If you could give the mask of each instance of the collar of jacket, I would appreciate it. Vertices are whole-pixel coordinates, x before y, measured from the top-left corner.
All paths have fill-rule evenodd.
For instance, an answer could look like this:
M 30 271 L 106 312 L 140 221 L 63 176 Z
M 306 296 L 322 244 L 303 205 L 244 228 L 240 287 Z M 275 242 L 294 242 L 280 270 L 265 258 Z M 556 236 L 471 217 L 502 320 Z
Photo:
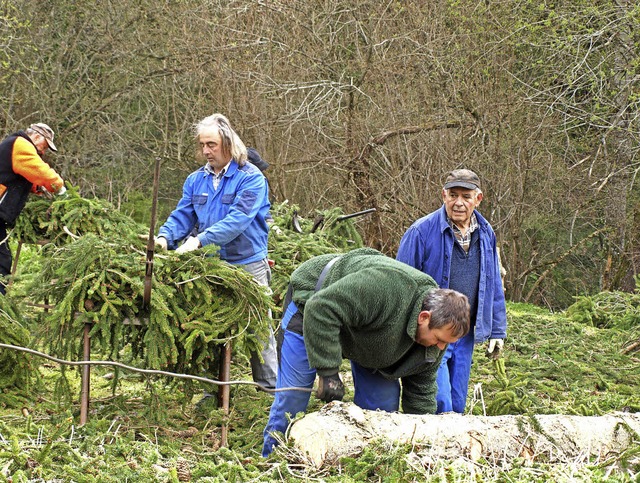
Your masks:
M 239 167 L 233 158 L 228 165 L 224 168 L 226 169 L 223 176 L 225 177 L 229 176 L 233 174 L 237 171 Z M 215 176 L 214 171 L 208 163 L 201 168 L 200 168 L 203 172 L 203 176 Z
M 21 137 L 29 141 L 35 148 L 35 145 L 33 141 L 28 135 L 25 131 L 21 130 L 13 134 L 13 136 Z
M 448 228 L 453 233 L 451 226 L 449 224 L 444 203 L 438 211 L 438 215 L 440 230 L 443 234 Z M 488 224 L 487 220 L 476 210 L 474 208 L 474 214 L 475 214 L 479 229 L 485 229 Z

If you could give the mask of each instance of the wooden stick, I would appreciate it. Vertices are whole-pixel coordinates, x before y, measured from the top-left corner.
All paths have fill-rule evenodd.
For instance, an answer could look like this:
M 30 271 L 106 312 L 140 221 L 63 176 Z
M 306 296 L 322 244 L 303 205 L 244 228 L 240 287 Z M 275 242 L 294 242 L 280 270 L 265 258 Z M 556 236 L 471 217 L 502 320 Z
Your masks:
M 82 370 L 81 385 L 80 419 L 80 425 L 86 424 L 88 415 L 89 397 L 90 386 L 89 382 L 90 374 L 90 365 L 87 364 L 83 366 Z M 85 322 L 84 326 L 83 341 L 83 358 L 86 362 L 90 360 L 90 336 L 89 336 L 91 324 Z
M 155 250 L 155 228 L 158 193 L 160 162 L 160 158 L 156 158 L 153 183 L 153 192 L 150 225 L 146 256 L 146 265 L 144 282 L 143 303 L 143 308 L 148 308 L 150 305 L 151 297 L 152 281 L 153 261 Z
M 11 271 L 11 275 L 14 275 L 16 271 L 19 258 L 20 255 L 23 242 L 19 241 L 17 246 L 16 253 Z M 10 282 L 8 283 L 11 283 L 11 279 Z
M 638 341 L 633 342 L 629 345 L 623 349 L 622 353 L 625 354 L 627 354 L 631 352 L 635 349 L 639 347 L 640 347 L 640 339 L 636 340 Z
M 218 391 L 218 406 L 223 409 L 225 419 L 221 427 L 221 439 L 220 443 L 221 447 L 228 447 L 228 429 L 226 420 L 229 414 L 230 396 L 230 387 L 227 385 L 220 385 Z M 222 382 L 228 382 L 230 379 L 231 347 L 231 341 L 228 341 L 221 349 L 219 380 Z

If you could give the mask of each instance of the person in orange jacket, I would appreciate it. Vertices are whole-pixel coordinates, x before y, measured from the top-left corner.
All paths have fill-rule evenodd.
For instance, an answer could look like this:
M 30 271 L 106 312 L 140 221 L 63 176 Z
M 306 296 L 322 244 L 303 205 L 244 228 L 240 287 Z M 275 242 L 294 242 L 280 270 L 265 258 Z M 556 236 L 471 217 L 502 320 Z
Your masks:
M 47 124 L 41 123 L 31 124 L 25 131 L 19 131 L 8 136 L 0 143 L 0 276 L 5 277 L 11 273 L 12 255 L 7 243 L 7 226 L 12 226 L 25 205 L 30 192 L 39 192 L 62 194 L 66 191 L 63 178 L 43 160 L 44 155 L 47 150 L 57 151 L 54 141 L 54 132 Z M 0 280 L 0 294 L 5 294 L 5 283 Z

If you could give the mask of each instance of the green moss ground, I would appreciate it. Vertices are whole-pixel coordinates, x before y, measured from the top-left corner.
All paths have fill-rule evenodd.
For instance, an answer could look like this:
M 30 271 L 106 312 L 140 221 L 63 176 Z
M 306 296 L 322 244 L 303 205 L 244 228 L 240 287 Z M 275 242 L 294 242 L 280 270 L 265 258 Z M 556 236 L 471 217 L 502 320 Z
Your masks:
M 266 461 L 259 456 L 263 431 L 272 397 L 249 386 L 233 386 L 229 419 L 229 448 L 220 448 L 220 426 L 224 418 L 214 404 L 196 407 L 202 388 L 121 371 L 115 389 L 109 375 L 111 367 L 92 368 L 90 413 L 88 424 L 78 427 L 80 381 L 77 369 L 65 369 L 72 396 L 57 401 L 54 390 L 63 372 L 57 364 L 30 356 L 42 375 L 32 386 L 19 407 L 0 407 L 0 481 L 100 482 L 177 481 L 229 482 L 260 481 L 394 482 L 399 481 L 457 482 L 468 481 L 533 482 L 552 481 L 637 481 L 640 470 L 640 441 L 615 460 L 587 467 L 557 467 L 540 464 L 529 466 L 515 462 L 509 470 L 481 462 L 470 468 L 455 461 L 441 461 L 427 465 L 418 457 L 418 447 L 373 446 L 356 458 L 345 458 L 340 465 L 319 470 L 307 466 L 290 451 L 278 452 Z M 531 305 L 509 304 L 509 332 L 504 359 L 507 381 L 497 377 L 496 364 L 484 356 L 482 347 L 476 348 L 468 408 L 474 414 L 601 414 L 617 411 L 640 411 L 640 352 L 621 353 L 627 342 L 640 338 L 640 327 L 624 330 L 584 326 Z M 233 360 L 232 379 L 250 380 L 248 361 L 240 355 Z M 321 405 L 312 397 L 311 411 Z

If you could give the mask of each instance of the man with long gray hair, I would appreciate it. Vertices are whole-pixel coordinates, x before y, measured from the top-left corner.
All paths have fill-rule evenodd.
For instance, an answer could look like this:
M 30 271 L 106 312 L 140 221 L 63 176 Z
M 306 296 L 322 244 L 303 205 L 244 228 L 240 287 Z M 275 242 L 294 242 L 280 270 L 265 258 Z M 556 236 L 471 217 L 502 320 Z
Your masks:
M 160 229 L 156 242 L 163 249 L 175 249 L 177 253 L 189 252 L 211 244 L 218 245 L 220 258 L 232 264 L 241 266 L 255 277 L 259 284 L 266 286 L 270 283 L 271 273 L 267 257 L 268 215 L 270 207 L 267 182 L 261 171 L 247 160 L 247 149 L 227 118 L 221 114 L 214 114 L 199 121 L 194 127 L 200 155 L 207 163 L 188 176 L 183 187 L 183 194 L 177 206 Z M 275 338 L 272 333 L 262 352 L 263 363 L 258 354 L 252 354 L 251 364 L 254 381 L 266 388 L 275 388 L 277 369 Z

